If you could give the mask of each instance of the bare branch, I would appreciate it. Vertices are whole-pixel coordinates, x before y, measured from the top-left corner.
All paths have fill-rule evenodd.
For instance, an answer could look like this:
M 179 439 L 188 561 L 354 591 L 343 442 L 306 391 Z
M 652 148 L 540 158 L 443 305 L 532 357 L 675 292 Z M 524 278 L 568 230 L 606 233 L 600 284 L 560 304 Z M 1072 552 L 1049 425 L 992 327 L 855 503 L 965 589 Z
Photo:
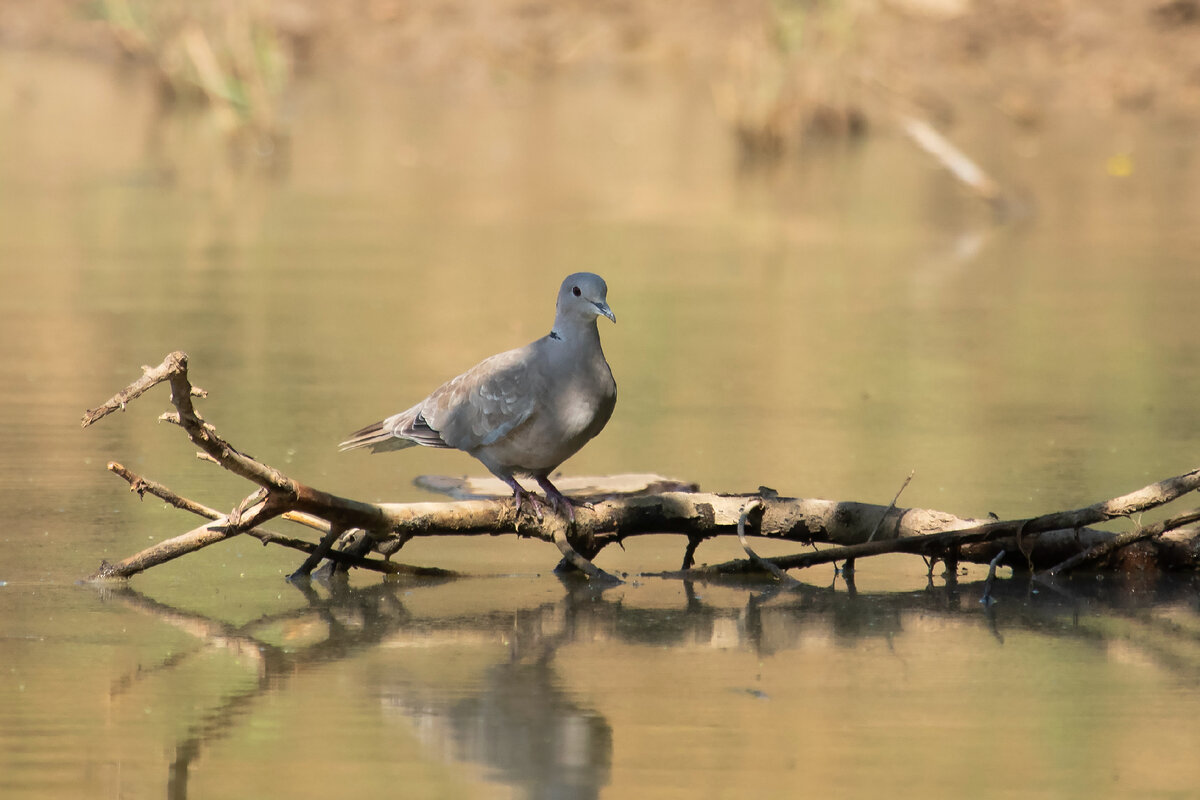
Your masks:
M 899 121 L 904 132 L 924 151 L 933 157 L 960 182 L 989 203 L 998 211 L 1005 207 L 1006 198 L 998 183 L 993 179 L 973 160 L 925 121 L 912 116 L 902 116 Z
M 142 366 L 143 375 L 97 408 L 86 411 L 81 420 L 81 427 L 86 428 L 100 419 L 117 410 L 124 411 L 127 404 L 158 384 L 168 380 L 181 370 L 186 371 L 187 356 L 179 350 L 168 355 L 164 361 L 156 367 Z M 207 396 L 202 389 L 194 389 L 188 385 L 189 394 L 193 392 L 199 397 Z
M 167 548 L 164 542 L 142 551 L 116 564 L 104 564 L 89 580 L 125 578 L 177 557 L 223 540 L 229 537 L 205 536 L 202 532 L 214 526 L 204 526 L 174 539 L 175 544 Z M 176 507 L 215 521 L 217 525 L 228 523 L 228 518 L 220 512 L 177 494 L 162 484 L 144 478 L 114 462 L 110 462 L 109 469 L 130 483 L 130 489 L 141 495 L 145 491 Z M 401 574 L 434 577 L 456 577 L 457 573 L 439 568 L 415 567 L 333 551 L 326 554 L 326 558 L 337 563 L 389 574 Z M 312 555 L 318 548 L 318 544 L 255 527 L 242 532 L 266 544 L 274 544 Z M 282 518 L 326 532 L 330 529 L 329 523 L 307 514 L 296 512 L 284 512 Z
M 127 578 L 158 565 L 224 540 L 242 532 L 242 528 L 229 525 L 227 518 L 221 517 L 213 522 L 201 526 L 181 535 L 168 539 L 114 564 L 103 562 L 97 572 L 90 576 L 89 580 Z M 265 513 L 262 505 L 243 520 L 245 526 L 256 524 Z
M 1083 530 L 1079 530 L 1080 536 L 1075 536 L 1075 530 L 1115 518 L 1125 516 L 1165 504 L 1200 487 L 1200 469 L 1181 475 L 1160 481 L 1128 494 L 1072 511 L 1057 512 L 1030 519 L 992 522 L 917 536 L 905 536 L 834 547 L 770 559 L 776 566 L 785 569 L 804 567 L 841 560 L 898 552 L 938 556 L 950 548 L 1065 531 L 1082 541 Z M 744 571 L 745 562 L 736 561 L 691 570 L 690 573 L 725 574 Z M 965 550 L 959 555 L 967 560 L 978 561 L 982 554 Z M 1092 535 L 1102 541 L 1111 540 L 1113 533 L 1091 531 Z M 990 556 L 980 563 L 988 563 Z M 1043 536 L 1037 542 L 1043 544 Z
M 135 492 L 141 497 L 147 492 L 175 507 L 209 519 L 217 519 L 222 516 L 221 512 L 204 505 L 178 495 L 162 484 L 144 478 L 132 472 L 117 462 L 109 462 L 107 468 L 127 481 L 130 485 L 130 491 Z

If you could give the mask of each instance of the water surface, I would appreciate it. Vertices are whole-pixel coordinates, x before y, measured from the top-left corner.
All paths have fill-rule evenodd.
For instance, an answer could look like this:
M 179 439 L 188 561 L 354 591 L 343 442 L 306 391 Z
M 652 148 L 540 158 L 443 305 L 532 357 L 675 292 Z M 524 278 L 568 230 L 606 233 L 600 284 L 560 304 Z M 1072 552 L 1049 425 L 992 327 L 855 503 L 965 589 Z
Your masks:
M 1200 625 L 1194 584 L 1164 579 L 1123 586 L 1087 578 L 1053 588 L 1014 579 L 986 610 L 974 567 L 954 586 L 910 558 L 861 563 L 853 592 L 828 569 L 806 573 L 803 591 L 636 580 L 603 594 L 553 578 L 550 545 L 485 539 L 416 542 L 397 558 L 466 571 L 476 577 L 443 583 L 354 580 L 352 587 L 289 586 L 292 555 L 237 540 L 135 578 L 125 590 L 75 585 L 98 565 L 194 525 L 181 513 L 135 497 L 103 468 L 110 459 L 218 508 L 232 507 L 249 489 L 196 458 L 178 430 L 154 420 L 169 404 L 162 388 L 84 433 L 77 419 L 175 348 L 188 351 L 204 414 L 236 445 L 316 487 L 369 500 L 428 499 L 411 481 L 420 473 L 478 474 L 482 468 L 460 453 L 337 454 L 345 433 L 405 406 L 479 358 L 544 334 L 560 277 L 578 269 L 604 274 L 620 324 L 601 329 L 621 394 L 609 428 L 563 469 L 575 475 L 653 470 L 726 492 L 770 486 L 785 494 L 887 503 L 913 469 L 902 503 L 970 515 L 1025 516 L 1093 502 L 1196 467 L 1200 370 L 1194 343 L 1200 210 L 1194 137 L 1180 127 L 1060 119 L 1035 134 L 1006 132 L 982 110 L 953 133 L 1033 210 L 1002 225 L 886 125 L 856 144 L 813 142 L 778 170 L 743 171 L 703 86 L 605 76 L 425 93 L 382 77 L 305 82 L 289 97 L 291 152 L 285 166 L 230 166 L 222 136 L 201 113 L 161 116 L 149 86 L 84 62 L 3 53 L 0 116 L 0 500 L 10 515 L 0 544 L 0 791 L 6 797 L 251 797 L 345 793 L 431 797 L 651 797 L 914 796 L 1189 796 L 1198 784 Z M 636 573 L 677 566 L 684 543 L 667 536 L 602 554 L 602 567 Z M 1115 178 L 1105 166 L 1115 153 L 1131 159 L 1133 174 Z M 707 562 L 735 554 L 728 543 L 702 547 Z

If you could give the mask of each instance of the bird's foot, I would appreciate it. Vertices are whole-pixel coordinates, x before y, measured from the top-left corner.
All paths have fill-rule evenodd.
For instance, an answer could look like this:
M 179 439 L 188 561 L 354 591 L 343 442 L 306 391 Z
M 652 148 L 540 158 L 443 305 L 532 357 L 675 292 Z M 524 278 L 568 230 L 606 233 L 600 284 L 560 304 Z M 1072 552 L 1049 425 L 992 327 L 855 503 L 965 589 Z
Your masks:
M 534 517 L 539 521 L 543 519 L 541 505 L 538 499 L 533 493 L 526 490 L 511 476 L 505 476 L 497 474 L 513 491 L 514 513 L 518 522 L 523 515 Z
M 557 513 L 563 514 L 571 525 L 575 523 L 575 509 L 577 505 L 587 505 L 576 503 L 564 495 L 546 478 L 536 478 L 539 485 L 543 490 L 549 503 Z
M 522 490 L 514 491 L 514 509 L 515 515 L 519 518 L 524 514 L 536 517 L 539 521 L 543 519 L 541 504 L 537 497 L 533 493 Z
M 563 495 L 558 498 L 548 498 L 556 512 L 564 515 L 570 524 L 574 524 L 575 520 L 575 504 Z

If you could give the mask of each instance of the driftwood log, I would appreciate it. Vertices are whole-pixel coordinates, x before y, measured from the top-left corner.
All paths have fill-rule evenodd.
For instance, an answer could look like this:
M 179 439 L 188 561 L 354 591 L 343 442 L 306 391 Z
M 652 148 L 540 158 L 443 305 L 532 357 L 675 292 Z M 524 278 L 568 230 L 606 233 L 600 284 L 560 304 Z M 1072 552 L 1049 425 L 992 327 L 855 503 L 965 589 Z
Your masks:
M 787 497 L 765 488 L 752 495 L 702 493 L 691 485 L 650 476 L 563 481 L 563 490 L 590 504 L 579 509 L 573 527 L 556 514 L 518 516 L 500 483 L 427 479 L 424 486 L 461 498 L 452 502 L 368 503 L 327 493 L 301 483 L 232 447 L 196 410 L 192 399 L 207 396 L 189 381 L 187 355 L 176 351 L 103 404 L 82 416 L 85 429 L 161 383 L 170 383 L 173 409 L 159 418 L 180 426 L 204 458 L 249 481 L 255 490 L 227 512 L 203 506 L 112 462 L 107 466 L 141 496 L 147 492 L 209 521 L 115 563 L 103 562 L 91 579 L 122 579 L 242 533 L 307 554 L 295 575 L 307 575 L 326 561 L 334 571 L 356 567 L 388 573 L 450 576 L 448 570 L 399 564 L 390 559 L 408 541 L 417 536 L 516 535 L 556 543 L 564 559 L 560 567 L 578 569 L 593 579 L 616 580 L 590 562 L 605 547 L 635 535 L 680 534 L 687 538 L 679 571 L 653 574 L 661 577 L 686 578 L 761 572 L 787 582 L 786 570 L 840 561 L 849 572 L 858 558 L 893 552 L 916 554 L 954 566 L 961 561 L 1058 574 L 1078 568 L 1196 570 L 1200 562 L 1200 532 L 1184 527 L 1200 521 L 1200 508 L 1120 533 L 1088 527 L 1119 517 L 1131 518 L 1200 488 L 1200 469 L 1079 509 L 1010 521 L 969 519 L 934 510 Z M 696 551 L 705 539 L 738 534 L 748 558 L 697 568 Z M 806 546 L 794 555 L 761 559 L 751 548 L 746 536 L 789 541 Z M 263 530 L 263 525 L 277 518 L 291 521 L 321 534 L 316 540 Z

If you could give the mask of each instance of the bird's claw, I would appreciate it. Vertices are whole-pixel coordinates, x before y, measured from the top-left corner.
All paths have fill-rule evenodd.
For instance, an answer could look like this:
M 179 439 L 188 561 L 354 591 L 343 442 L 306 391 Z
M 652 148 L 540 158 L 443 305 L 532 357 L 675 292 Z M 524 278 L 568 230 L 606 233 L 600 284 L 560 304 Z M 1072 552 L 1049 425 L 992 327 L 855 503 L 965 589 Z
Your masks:
M 562 514 L 572 526 L 575 522 L 575 511 L 576 503 L 564 495 L 546 478 L 538 477 L 537 482 L 545 494 L 547 502 L 551 505 L 556 512 Z
M 523 491 L 514 495 L 515 513 L 518 518 L 524 513 L 536 517 L 540 522 L 543 518 L 541 504 L 533 493 Z
M 561 515 L 567 520 L 569 525 L 574 525 L 576 518 L 575 509 L 577 505 L 593 508 L 590 503 L 577 503 L 559 492 L 549 481 L 538 480 L 545 494 L 545 501 L 540 500 L 534 493 L 521 488 L 514 487 L 514 500 L 516 516 L 520 517 L 524 513 L 529 513 L 540 521 L 544 519 L 542 511 L 543 503 L 556 513 Z
M 556 513 L 560 514 L 567 519 L 570 524 L 575 523 L 575 504 L 567 497 L 556 491 L 546 491 L 546 501 Z
M 575 512 L 576 504 L 564 495 L 559 494 L 557 497 L 548 497 L 556 512 L 563 514 L 572 525 L 575 521 Z

